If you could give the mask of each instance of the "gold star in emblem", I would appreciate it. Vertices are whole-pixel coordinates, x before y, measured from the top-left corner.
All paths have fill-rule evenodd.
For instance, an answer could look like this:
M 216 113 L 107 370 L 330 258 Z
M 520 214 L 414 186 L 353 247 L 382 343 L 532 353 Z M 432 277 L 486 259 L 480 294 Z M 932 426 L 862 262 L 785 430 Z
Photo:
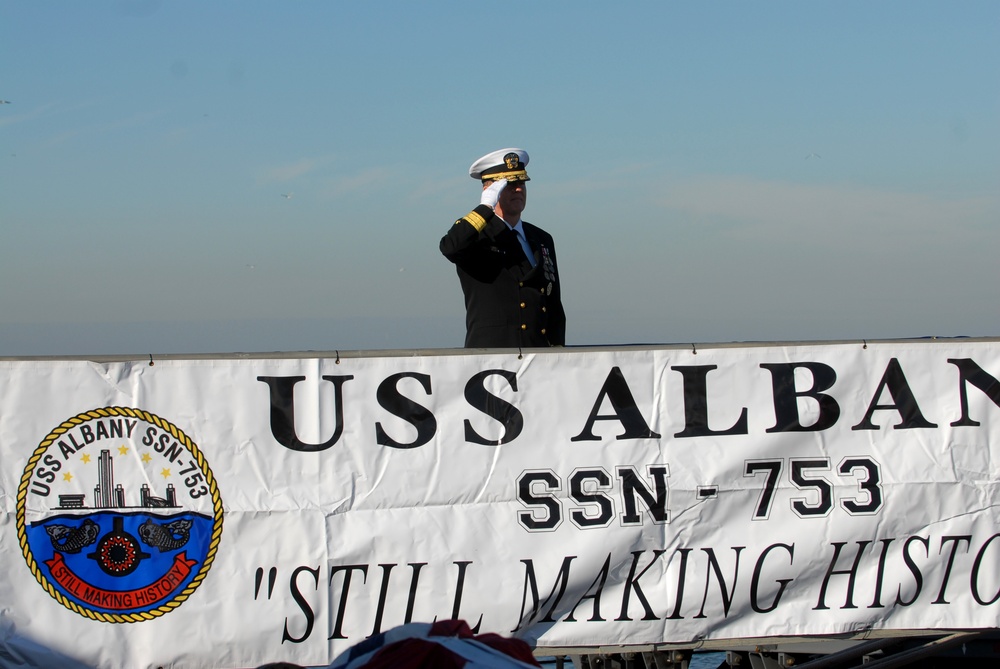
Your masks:
M 141 457 L 142 462 L 148 464 L 152 459 L 151 455 L 148 453 L 143 453 Z
M 72 473 L 68 472 L 67 472 L 63 474 L 63 480 L 67 482 L 72 481 L 73 477 Z
M 161 470 L 161 476 L 166 479 L 170 477 L 171 475 L 170 469 L 166 468 L 165 468 Z
M 89 463 L 91 459 L 90 455 L 88 453 L 84 453 L 81 457 L 81 461 L 85 464 L 89 464 Z
M 121 455 L 125 455 L 127 454 L 129 449 L 126 445 L 121 445 L 118 450 L 120 454 Z

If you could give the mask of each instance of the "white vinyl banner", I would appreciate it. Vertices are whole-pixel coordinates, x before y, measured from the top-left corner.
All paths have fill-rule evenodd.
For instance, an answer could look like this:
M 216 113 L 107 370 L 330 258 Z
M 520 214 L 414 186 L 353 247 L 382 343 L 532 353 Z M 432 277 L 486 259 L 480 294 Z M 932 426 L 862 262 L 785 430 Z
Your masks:
M 39 653 L 84 667 L 250 667 L 277 660 L 321 666 L 366 637 L 406 622 L 462 618 L 478 631 L 521 637 L 541 649 L 688 642 L 715 639 L 1000 626 L 1000 342 L 978 340 L 926 340 L 879 343 L 555 350 L 545 352 L 325 358 L 221 358 L 118 362 L 0 361 L 0 652 L 17 659 Z

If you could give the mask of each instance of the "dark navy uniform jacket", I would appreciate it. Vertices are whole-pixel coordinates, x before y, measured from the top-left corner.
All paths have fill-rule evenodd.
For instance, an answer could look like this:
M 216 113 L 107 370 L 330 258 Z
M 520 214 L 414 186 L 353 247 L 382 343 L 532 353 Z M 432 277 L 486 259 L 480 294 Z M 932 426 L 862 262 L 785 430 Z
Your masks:
M 481 205 L 453 225 L 440 242 L 440 251 L 455 264 L 465 298 L 467 335 L 465 341 L 466 348 L 540 347 L 565 345 L 565 315 L 561 301 L 561 292 L 553 240 L 546 231 L 522 221 L 526 238 L 534 253 L 535 267 L 531 266 L 514 231 L 487 206 Z

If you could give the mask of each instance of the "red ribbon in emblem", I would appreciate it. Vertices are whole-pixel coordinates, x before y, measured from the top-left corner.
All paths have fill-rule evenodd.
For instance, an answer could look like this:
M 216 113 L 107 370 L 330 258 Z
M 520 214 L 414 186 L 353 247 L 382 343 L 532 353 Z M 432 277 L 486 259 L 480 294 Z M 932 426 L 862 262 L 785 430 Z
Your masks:
M 74 573 L 65 562 L 62 554 L 56 553 L 53 558 L 44 564 L 49 567 L 52 577 L 64 590 L 88 605 L 111 610 L 128 610 L 153 606 L 171 597 L 190 574 L 197 561 L 186 559 L 186 551 L 176 556 L 174 562 L 165 574 L 151 584 L 133 590 L 123 591 L 106 590 L 89 584 Z

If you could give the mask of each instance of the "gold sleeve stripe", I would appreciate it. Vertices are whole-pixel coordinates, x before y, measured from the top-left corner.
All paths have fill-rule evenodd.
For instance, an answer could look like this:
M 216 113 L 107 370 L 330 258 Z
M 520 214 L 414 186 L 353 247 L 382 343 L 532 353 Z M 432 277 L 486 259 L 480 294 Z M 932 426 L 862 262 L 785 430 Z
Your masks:
M 486 224 L 486 219 L 478 213 L 473 211 L 460 220 L 465 220 L 475 228 L 478 233 L 482 231 Z

